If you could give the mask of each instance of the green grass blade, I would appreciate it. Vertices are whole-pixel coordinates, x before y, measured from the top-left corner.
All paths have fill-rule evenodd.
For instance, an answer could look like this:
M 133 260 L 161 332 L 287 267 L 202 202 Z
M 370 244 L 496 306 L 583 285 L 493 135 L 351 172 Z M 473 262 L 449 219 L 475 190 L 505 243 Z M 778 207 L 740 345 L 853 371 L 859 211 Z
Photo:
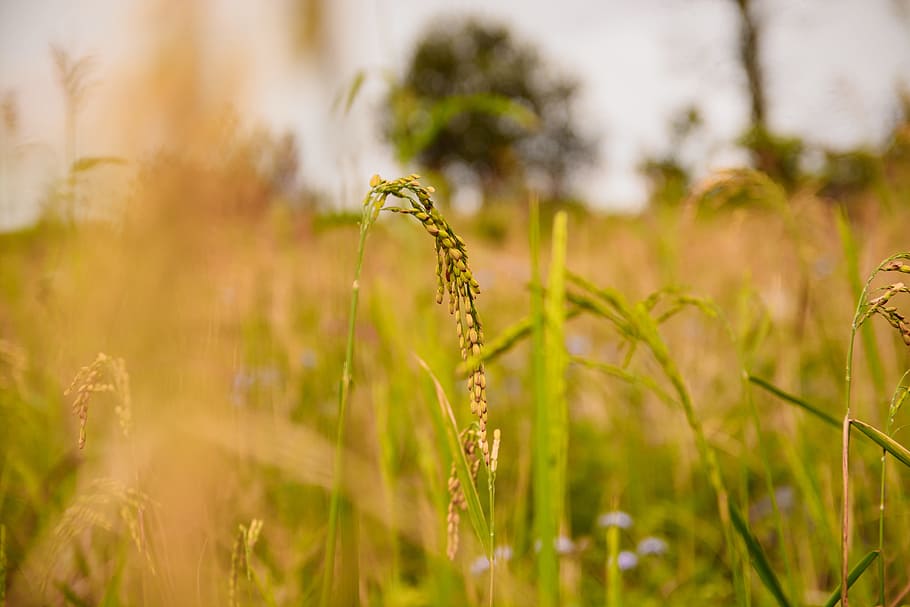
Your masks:
M 850 588 L 874 561 L 879 555 L 879 551 L 874 550 L 869 553 L 849 572 L 847 582 L 847 587 Z M 841 599 L 842 591 L 841 585 L 839 585 L 831 594 L 828 599 L 824 604 L 824 607 L 833 607 L 839 603 Z
M 736 506 L 730 501 L 728 505 L 730 514 L 734 527 L 745 543 L 751 558 L 753 567 L 766 588 L 771 592 L 780 607 L 789 607 L 790 604 L 777 577 L 772 569 L 760 544 L 750 531 L 746 522 Z
M 672 407 L 679 407 L 679 402 L 665 390 L 651 377 L 631 372 L 620 366 L 602 362 L 582 357 L 574 356 L 570 358 L 573 362 L 598 371 L 626 382 L 626 383 L 644 388 L 652 392 L 667 404 Z
M 749 374 L 748 378 L 750 382 L 773 394 L 783 400 L 802 408 L 838 430 L 842 429 L 842 422 L 807 402 L 803 399 L 788 393 L 767 381 L 761 378 Z
M 90 603 L 82 598 L 67 584 L 61 581 L 56 583 L 56 586 L 62 595 L 66 605 L 71 605 L 74 607 L 92 607 Z
M 489 526 L 481 504 L 478 492 L 470 472 L 470 468 L 464 453 L 455 416 L 441 383 L 425 362 L 418 357 L 417 362 L 427 373 L 432 380 L 442 417 L 447 449 L 455 465 L 457 475 L 466 499 L 469 518 L 486 555 L 491 554 L 490 535 Z
M 910 451 L 895 440 L 871 425 L 853 418 L 850 423 L 869 438 L 878 444 L 886 451 L 892 454 L 895 458 L 906 466 L 910 468 Z
M 359 285 L 368 233 L 381 205 L 377 206 L 372 203 L 371 194 L 368 194 L 363 204 L 357 255 L 348 320 L 348 326 L 344 365 L 339 387 L 338 412 L 333 469 L 333 488 L 331 492 L 326 547 L 325 568 L 323 574 L 323 584 L 320 597 L 320 606 L 327 607 L 334 585 L 335 556 L 339 527 L 343 526 L 350 529 L 350 521 L 342 516 L 343 512 L 341 490 L 344 483 L 342 475 L 344 467 L 343 459 L 345 423 L 347 404 L 352 383 L 356 319 L 359 301 Z
M 531 336 L 533 331 L 533 320 L 530 315 L 517 321 L 503 330 L 493 339 L 485 343 L 482 352 L 477 356 L 470 356 L 458 366 L 458 374 L 465 377 L 480 364 L 495 360 L 523 340 Z M 581 307 L 575 306 L 565 312 L 565 320 L 571 319 L 579 315 L 582 311 Z M 571 299 L 570 295 L 565 299 Z
M 544 607 L 550 607 L 558 604 L 558 570 L 554 542 L 556 535 L 556 522 L 553 501 L 553 481 L 549 464 L 550 414 L 547 400 L 548 396 L 545 341 L 546 321 L 539 263 L 540 232 L 539 215 L 539 204 L 536 198 L 532 198 L 530 210 L 531 301 L 532 333 L 532 379 L 534 411 L 533 485 L 534 491 L 534 528 L 537 538 L 541 543 L 541 549 L 538 555 L 538 604 Z
M 614 289 L 604 288 L 598 286 L 585 278 L 571 272 L 567 272 L 567 278 L 570 283 L 605 302 L 603 303 L 583 295 L 571 294 L 568 300 L 581 307 L 605 318 L 615 325 L 618 330 L 625 336 L 631 338 L 636 336 L 635 328 L 631 319 L 631 307 L 620 293 Z
M 548 450 L 551 470 L 552 494 L 555 498 L 553 512 L 554 520 L 557 526 L 561 524 L 565 498 L 568 439 L 568 416 L 565 379 L 568 362 L 568 356 L 565 347 L 565 281 L 567 238 L 567 214 L 563 210 L 554 217 L 548 282 L 544 300 L 545 330 L 544 339 L 547 392 L 547 405 L 550 413 Z

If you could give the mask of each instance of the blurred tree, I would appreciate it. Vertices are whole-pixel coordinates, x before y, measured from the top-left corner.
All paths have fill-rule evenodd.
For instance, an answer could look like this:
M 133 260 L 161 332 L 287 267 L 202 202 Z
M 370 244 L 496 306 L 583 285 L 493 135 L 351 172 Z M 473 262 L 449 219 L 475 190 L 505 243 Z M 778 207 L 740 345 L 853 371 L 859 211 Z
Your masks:
M 390 91 L 385 108 L 385 132 L 403 163 L 415 159 L 426 168 L 450 174 L 454 171 L 477 178 L 487 201 L 524 178 L 531 178 L 553 197 L 564 197 L 572 171 L 594 160 L 594 140 L 577 129 L 573 121 L 572 106 L 579 89 L 577 82 L 547 69 L 537 52 L 531 47 L 515 40 L 506 28 L 470 20 L 453 23 L 448 21 L 432 29 L 417 44 L 402 82 Z
M 795 188 L 800 176 L 799 165 L 804 146 L 799 138 L 785 137 L 772 132 L 767 123 L 767 102 L 764 73 L 761 58 L 761 45 L 764 26 L 755 13 L 753 0 L 734 0 L 739 15 L 739 59 L 747 78 L 750 104 L 750 125 L 745 134 L 740 138 L 740 142 L 750 153 L 753 165 L 758 169 L 766 173 L 789 189 Z
M 650 200 L 652 204 L 665 205 L 678 204 L 686 197 L 690 184 L 690 173 L 682 157 L 682 152 L 689 140 L 703 125 L 702 117 L 697 107 L 691 106 L 686 108 L 672 121 L 671 128 L 670 145 L 668 151 L 662 156 L 645 158 L 638 168 L 639 172 L 643 174 L 649 184 Z

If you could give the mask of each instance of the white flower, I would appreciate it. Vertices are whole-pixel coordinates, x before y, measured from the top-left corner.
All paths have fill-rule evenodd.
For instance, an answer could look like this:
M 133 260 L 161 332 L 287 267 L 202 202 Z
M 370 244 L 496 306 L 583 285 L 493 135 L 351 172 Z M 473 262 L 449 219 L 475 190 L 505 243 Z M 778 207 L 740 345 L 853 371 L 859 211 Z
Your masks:
M 610 527 L 615 526 L 623 529 L 627 529 L 633 525 L 633 518 L 628 513 L 621 511 L 612 511 L 599 516 L 597 522 L 600 527 Z
M 475 559 L 472 563 L 470 567 L 470 573 L 475 576 L 477 576 L 483 573 L 489 569 L 489 560 L 484 556 L 480 556 Z
M 558 554 L 567 554 L 572 553 L 575 549 L 575 545 L 573 541 L 569 538 L 564 536 L 560 536 L 554 539 L 554 545 L 555 549 Z
M 638 543 L 637 550 L 638 554 L 642 556 L 655 555 L 660 555 L 666 553 L 668 549 L 667 543 L 662 539 L 655 537 L 647 537 Z

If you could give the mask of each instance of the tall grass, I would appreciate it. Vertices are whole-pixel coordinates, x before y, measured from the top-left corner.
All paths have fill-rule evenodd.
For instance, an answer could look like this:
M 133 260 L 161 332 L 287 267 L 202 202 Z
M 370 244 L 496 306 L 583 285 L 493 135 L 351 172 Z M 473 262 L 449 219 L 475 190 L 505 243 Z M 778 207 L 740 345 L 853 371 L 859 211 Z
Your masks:
M 430 190 L 411 179 L 374 182 L 357 216 L 281 213 L 212 221 L 212 231 L 170 227 L 174 215 L 149 213 L 116 229 L 88 224 L 63 232 L 35 232 L 0 238 L 0 531 L 7 604 L 421 604 L 834 605 L 848 592 L 854 603 L 899 604 L 905 597 L 903 564 L 908 554 L 905 418 L 907 351 L 903 335 L 905 256 L 886 261 L 856 306 L 849 277 L 902 241 L 901 224 L 850 223 L 851 246 L 829 240 L 837 214 L 810 197 L 790 199 L 789 220 L 773 209 L 662 210 L 661 224 L 680 230 L 673 240 L 651 230 L 650 218 L 607 218 L 533 204 L 530 210 L 499 209 L 477 218 L 440 214 Z M 139 201 L 227 193 L 184 166 L 177 178 L 162 162 L 138 187 Z M 839 485 L 845 390 L 842 364 L 850 344 L 837 336 L 853 316 L 857 326 L 850 384 L 848 498 Z M 64 396 L 73 374 L 99 351 L 116 352 L 129 362 L 129 407 L 119 397 L 112 360 L 106 357 Z M 849 552 L 844 559 L 837 520 L 842 503 L 848 508 Z M 884 382 L 898 387 L 882 394 L 866 355 L 874 347 Z M 630 522 L 622 527 L 598 522 L 620 506 Z M 433 297 L 439 287 L 454 316 L 441 315 Z M 120 430 L 117 407 L 129 412 L 129 439 Z M 404 215 L 401 221 L 379 221 L 381 210 Z M 85 448 L 79 449 L 80 414 L 85 418 Z

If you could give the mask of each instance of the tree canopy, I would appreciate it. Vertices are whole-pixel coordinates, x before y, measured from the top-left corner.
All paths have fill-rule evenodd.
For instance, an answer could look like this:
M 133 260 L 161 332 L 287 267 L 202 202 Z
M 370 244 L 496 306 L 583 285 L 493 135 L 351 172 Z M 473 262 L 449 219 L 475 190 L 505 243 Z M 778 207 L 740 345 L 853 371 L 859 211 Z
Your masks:
M 403 163 L 415 160 L 424 168 L 451 174 L 452 170 L 474 175 L 487 195 L 524 178 L 530 178 L 552 196 L 564 196 L 572 171 L 593 161 L 594 138 L 575 127 L 573 107 L 579 88 L 575 80 L 550 68 L 531 45 L 519 41 L 504 27 L 468 19 L 455 22 L 448 21 L 433 28 L 418 42 L 403 78 L 390 92 L 385 107 L 385 132 Z

